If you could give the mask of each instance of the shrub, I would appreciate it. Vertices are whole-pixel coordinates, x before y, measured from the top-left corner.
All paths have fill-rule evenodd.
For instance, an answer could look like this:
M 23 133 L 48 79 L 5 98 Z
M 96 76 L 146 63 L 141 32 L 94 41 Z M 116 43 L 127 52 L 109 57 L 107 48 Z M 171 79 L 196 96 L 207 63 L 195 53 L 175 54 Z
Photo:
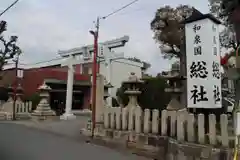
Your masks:
M 41 99 L 40 95 L 38 94 L 40 93 L 36 93 L 26 98 L 26 101 L 31 101 L 32 103 L 32 110 L 35 110 Z

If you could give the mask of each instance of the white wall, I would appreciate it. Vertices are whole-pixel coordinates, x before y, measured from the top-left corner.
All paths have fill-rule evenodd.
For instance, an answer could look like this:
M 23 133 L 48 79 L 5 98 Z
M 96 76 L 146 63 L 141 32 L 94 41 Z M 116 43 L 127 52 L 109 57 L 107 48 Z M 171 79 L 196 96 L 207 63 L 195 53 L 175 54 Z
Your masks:
M 126 59 L 120 59 L 112 61 L 111 65 L 112 69 L 111 76 L 111 82 L 114 87 L 111 89 L 111 93 L 110 93 L 112 97 L 116 97 L 116 93 L 117 89 L 121 87 L 122 82 L 128 80 L 129 77 L 131 72 L 133 72 L 135 73 L 137 77 L 142 78 L 142 74 L 141 67 L 144 65 L 141 63 L 133 62 L 133 61 Z M 106 76 L 107 72 L 107 70 L 104 62 L 101 62 L 100 65 L 100 74 Z

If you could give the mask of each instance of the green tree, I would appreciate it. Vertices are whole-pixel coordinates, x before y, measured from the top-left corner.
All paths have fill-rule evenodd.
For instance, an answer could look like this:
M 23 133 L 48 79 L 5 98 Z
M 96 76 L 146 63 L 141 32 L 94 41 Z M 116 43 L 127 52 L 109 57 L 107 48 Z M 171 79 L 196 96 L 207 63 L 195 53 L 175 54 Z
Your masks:
M 35 93 L 30 96 L 25 98 L 26 101 L 31 101 L 32 103 L 32 111 L 35 110 L 41 99 L 40 95 L 38 94 L 40 93 Z
M 0 89 L 0 101 L 7 101 L 9 97 L 8 93 L 8 89 L 5 87 L 1 86 Z
M 162 53 L 164 58 L 166 58 L 170 59 L 174 57 L 176 58 L 180 58 L 181 54 L 180 50 L 183 38 L 185 33 L 184 32 L 184 26 L 181 22 L 185 20 L 187 18 L 192 14 L 193 8 L 187 5 L 179 5 L 178 7 L 174 8 L 170 7 L 172 6 L 167 6 L 161 7 L 157 10 L 153 19 L 150 25 L 151 25 L 151 30 L 153 31 L 154 35 L 154 39 L 155 39 L 158 44 L 159 42 L 161 53 Z
M 18 37 L 16 36 L 11 36 L 9 40 L 8 41 L 4 38 L 3 34 L 7 29 L 7 22 L 3 21 L 1 21 L 0 24 L 0 43 L 1 41 L 0 48 L 0 71 L 2 70 L 4 65 L 8 63 L 8 61 L 21 54 L 21 50 L 19 46 L 17 46 L 17 41 Z
M 141 95 L 139 95 L 138 100 L 139 105 L 143 108 L 156 109 L 161 109 L 159 110 L 165 109 L 170 100 L 170 95 L 164 92 L 164 90 L 166 86 L 167 85 L 165 80 L 163 78 L 159 77 L 151 77 L 153 78 L 148 78 L 144 80 L 144 84 L 142 84 L 142 86 L 140 90 L 142 91 Z M 118 89 L 117 94 L 118 100 L 126 106 L 128 103 L 128 98 L 126 94 L 124 94 L 124 90 L 125 92 L 127 88 L 124 84 Z
M 138 58 L 134 57 L 131 57 L 127 59 L 137 62 L 139 62 L 143 63 L 143 68 L 142 69 L 146 71 L 147 70 L 151 67 L 151 64 L 147 62 L 143 61 Z
M 221 47 L 227 48 L 228 49 L 232 49 L 236 50 L 237 46 L 237 43 L 235 37 L 235 33 L 233 24 L 231 20 L 231 16 L 235 8 L 235 7 L 240 5 L 239 1 L 235 0 L 209 0 L 210 8 L 211 13 L 219 19 L 221 20 L 224 27 L 223 31 L 221 31 L 220 36 L 220 41 Z

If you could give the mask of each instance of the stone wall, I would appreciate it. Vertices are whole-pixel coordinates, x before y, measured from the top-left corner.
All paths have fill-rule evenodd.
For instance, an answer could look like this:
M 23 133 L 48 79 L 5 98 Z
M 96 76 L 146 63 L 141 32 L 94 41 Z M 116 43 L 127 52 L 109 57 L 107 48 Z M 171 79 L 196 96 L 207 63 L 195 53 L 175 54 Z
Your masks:
M 232 149 L 234 146 L 234 142 L 235 138 L 232 130 L 228 129 L 234 127 L 229 122 L 227 115 L 223 114 L 220 116 L 221 118 L 219 123 L 217 123 L 215 114 L 209 115 L 208 130 L 205 129 L 205 118 L 203 114 L 194 115 L 189 113 L 186 111 L 171 111 L 163 110 L 161 113 L 157 110 L 151 110 L 147 109 L 143 110 L 139 107 L 131 108 L 132 109 L 127 108 L 105 107 L 104 114 L 104 120 L 103 125 L 97 129 L 98 138 L 106 142 L 113 143 L 129 148 L 134 152 L 146 155 L 156 159 L 172 160 L 174 158 L 178 160 L 196 158 L 216 160 L 219 159 L 230 159 L 232 156 Z
M 138 155 L 145 156 L 153 159 L 162 160 L 220 160 L 232 160 L 233 154 L 233 150 L 226 148 L 216 148 L 210 145 L 202 145 L 194 143 L 180 142 L 175 139 L 169 137 L 163 136 L 159 136 L 151 134 L 145 135 L 147 134 L 138 134 L 131 132 L 132 133 L 125 131 L 104 130 L 106 136 L 97 137 L 98 144 L 103 144 L 112 148 L 118 149 L 119 150 L 124 149 Z
M 174 138 L 181 142 L 188 142 L 202 144 L 207 144 L 215 146 L 230 147 L 234 140 L 233 130 L 229 130 L 229 128 L 233 128 L 232 124 L 228 124 L 229 120 L 227 114 L 222 114 L 220 117 L 220 123 L 217 124 L 216 120 L 216 116 L 213 114 L 209 114 L 208 129 L 205 129 L 205 118 L 203 114 L 194 115 L 185 111 L 171 111 L 163 110 L 160 115 L 158 110 L 152 110 L 147 109 L 143 110 L 139 107 L 133 109 L 123 108 L 110 107 L 106 107 L 104 113 L 104 128 L 109 129 L 125 131 L 129 131 L 137 133 L 154 134 L 156 135 L 167 136 Z
M 221 159 L 226 160 L 231 160 L 232 156 L 235 138 L 234 131 L 233 120 L 225 114 L 220 115 L 220 121 L 216 121 L 216 115 L 211 114 L 206 118 L 204 114 L 193 114 L 189 113 L 184 109 L 176 111 L 162 110 L 164 111 L 145 109 L 143 111 L 137 102 L 137 96 L 141 93 L 137 88 L 136 84 L 141 82 L 132 73 L 128 81 L 124 83 L 129 83 L 129 89 L 125 92 L 129 97 L 129 103 L 127 106 L 115 107 L 106 106 L 102 103 L 97 104 L 104 110 L 97 111 L 98 117 L 104 116 L 102 122 L 98 123 L 94 130 L 95 136 L 94 142 L 96 140 L 101 144 L 107 145 L 113 148 L 115 147 L 129 150 L 134 153 L 150 157 L 153 159 L 166 160 L 198 160 L 202 159 L 217 160 Z M 88 130 L 92 130 L 90 123 L 87 131 L 82 129 L 82 133 L 88 135 L 92 133 Z M 98 92 L 99 96 L 103 98 L 103 92 Z

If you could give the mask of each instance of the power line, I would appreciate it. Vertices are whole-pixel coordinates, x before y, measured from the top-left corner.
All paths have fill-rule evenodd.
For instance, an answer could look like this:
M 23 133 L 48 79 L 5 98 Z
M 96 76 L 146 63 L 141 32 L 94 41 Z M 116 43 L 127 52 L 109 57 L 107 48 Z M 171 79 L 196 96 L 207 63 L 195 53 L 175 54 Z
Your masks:
M 0 17 L 1 16 L 6 12 L 18 2 L 20 0 L 17 0 L 14 2 L 2 12 L 0 13 Z
M 96 26 L 95 24 L 96 29 L 95 33 L 97 34 L 97 40 L 99 35 L 100 20 L 101 19 L 105 19 L 115 14 L 120 11 L 121 11 L 126 8 L 139 1 L 140 0 L 135 0 L 129 3 L 114 11 L 110 13 L 105 16 L 101 17 L 97 17 Z
M 117 16 L 124 16 L 138 12 L 140 12 L 144 11 L 145 14 L 145 10 L 147 12 L 149 8 L 147 7 L 140 7 L 142 8 L 137 8 L 129 11 L 123 12 L 118 14 Z
M 29 65 L 32 66 L 30 65 L 35 65 L 47 63 L 52 62 L 59 60 L 63 60 L 65 58 L 63 57 L 58 57 L 48 60 L 38 62 L 32 63 L 23 63 L 19 62 L 20 65 L 25 65 L 23 66 L 27 65 L 25 66 Z M 6 66 L 11 65 L 16 63 L 11 62 L 9 64 L 8 62 Z
M 34 65 L 38 64 L 51 62 L 59 60 L 64 59 L 63 57 L 58 57 L 48 60 L 38 62 L 25 64 L 26 65 Z
M 116 10 L 101 18 L 104 19 L 105 19 L 109 17 L 122 10 L 130 6 L 140 0 L 135 0 L 131 2 Z

